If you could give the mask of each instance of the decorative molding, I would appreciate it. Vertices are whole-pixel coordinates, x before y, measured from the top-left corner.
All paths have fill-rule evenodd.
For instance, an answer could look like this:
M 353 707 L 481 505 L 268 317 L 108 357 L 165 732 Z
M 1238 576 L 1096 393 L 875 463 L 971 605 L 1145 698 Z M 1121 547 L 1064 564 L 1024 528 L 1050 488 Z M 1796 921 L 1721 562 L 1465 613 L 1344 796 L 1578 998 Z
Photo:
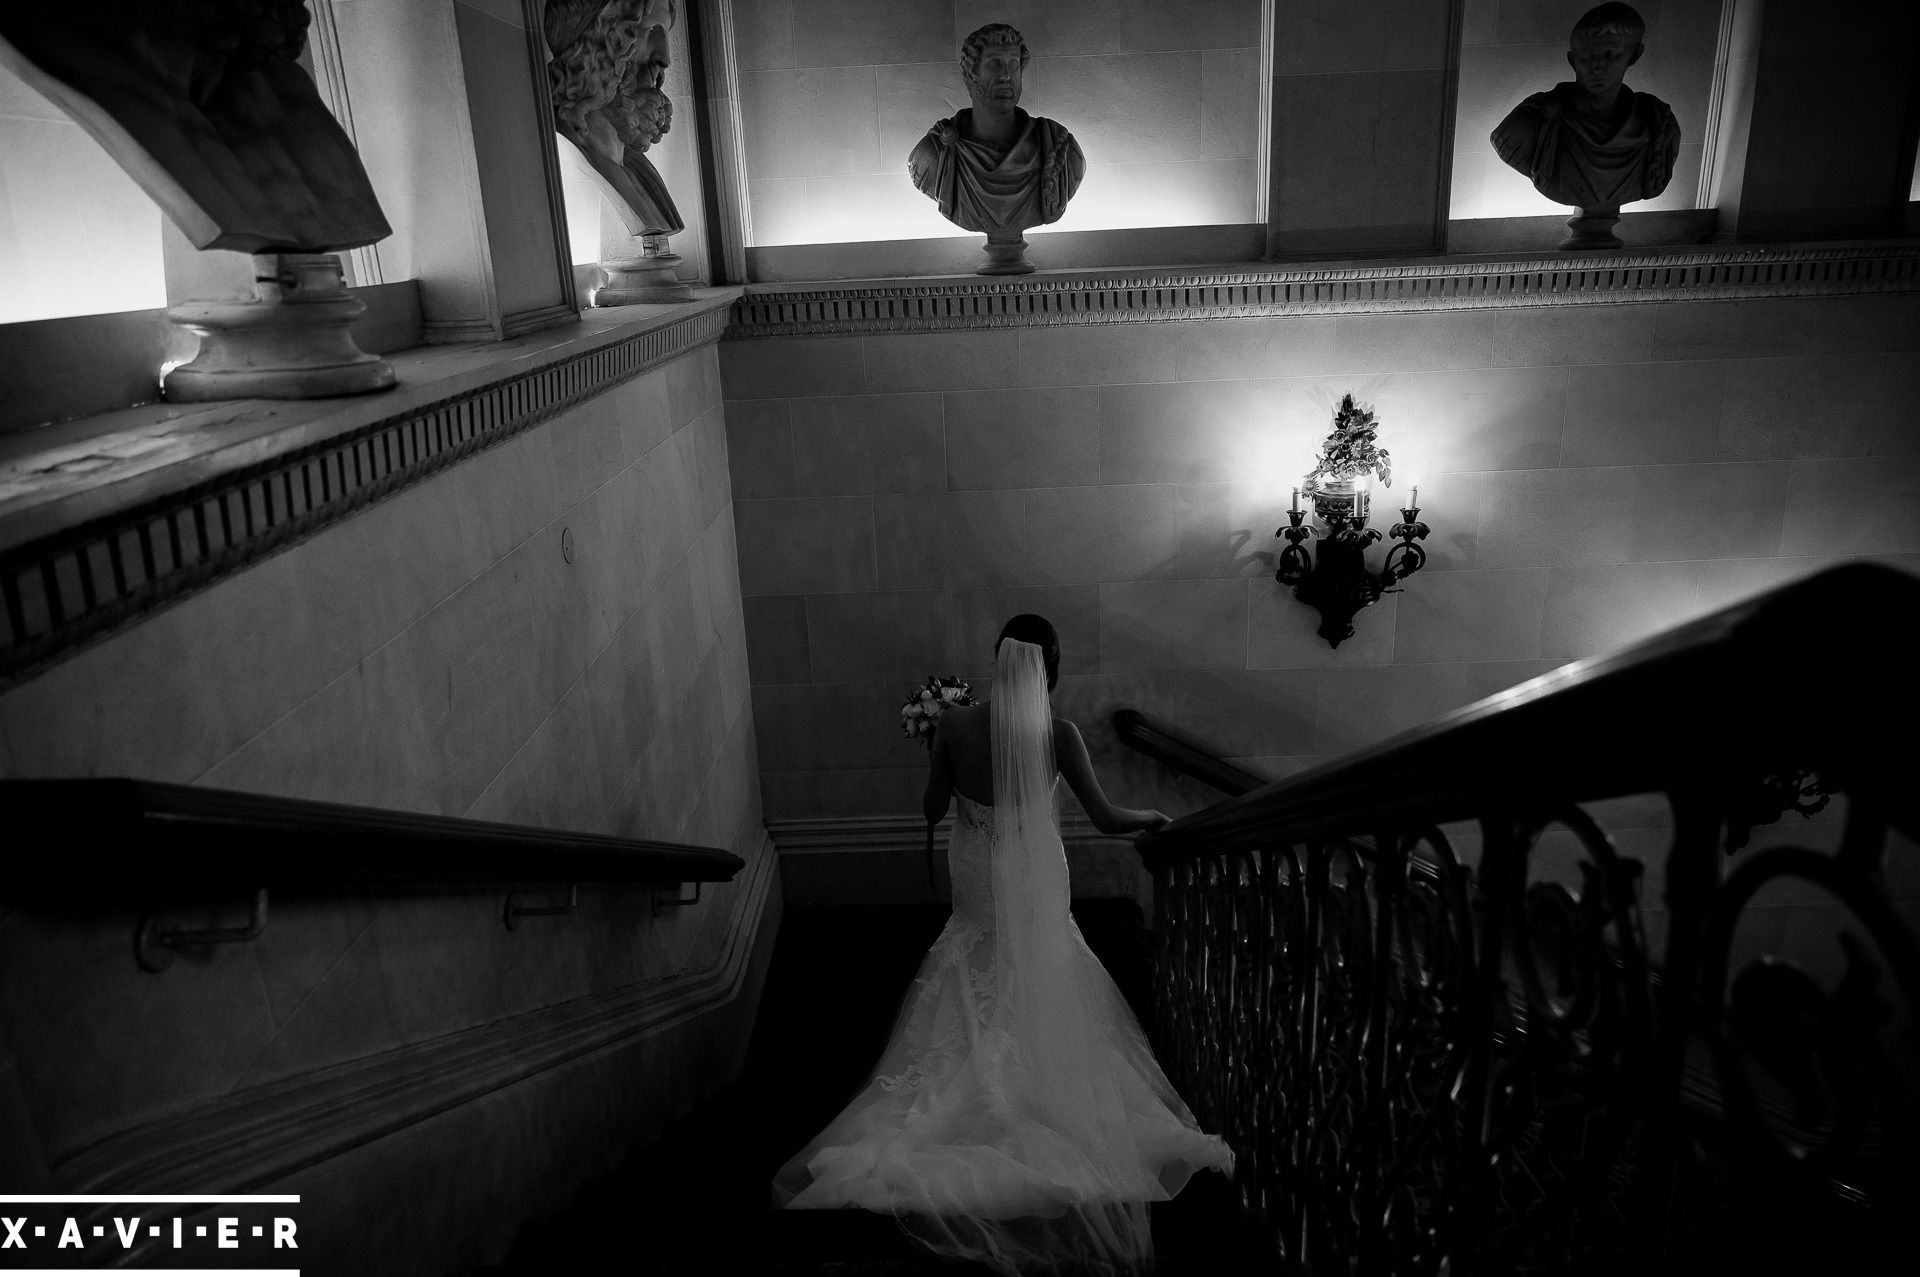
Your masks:
M 527 333 L 578 321 L 580 308 L 568 301 L 556 305 L 529 310 L 504 313 L 501 323 L 502 339 L 510 339 Z M 574 288 L 572 268 L 569 263 L 566 272 L 566 290 L 570 296 Z
M 925 848 L 926 826 L 922 816 L 908 814 L 853 817 L 767 819 L 766 828 L 782 856 L 796 855 L 910 851 L 923 854 Z M 1070 845 L 1132 846 L 1128 838 L 1100 834 L 1083 814 L 1072 814 L 1061 817 L 1062 841 Z M 950 815 L 936 826 L 936 839 L 943 840 L 949 835 L 954 820 Z
M 727 336 L 743 338 L 866 332 L 930 332 L 962 329 L 1341 313 L 1365 313 L 1920 291 L 1920 245 L 1889 248 L 1690 250 L 1680 252 L 1582 256 L 1498 262 L 1445 262 L 1286 269 L 1221 269 L 1205 273 L 1167 272 L 864 282 L 842 286 L 750 286 L 733 308 Z
M 488 342 L 501 339 L 500 327 L 490 318 L 471 318 L 467 319 L 424 319 L 422 323 L 422 341 L 427 344 L 455 344 Z
M 783 889 L 789 905 L 895 904 L 950 900 L 944 849 L 952 824 L 951 817 L 937 827 L 934 862 L 939 884 L 937 891 L 927 872 L 926 824 L 918 814 L 817 819 L 770 819 L 765 823 L 782 860 Z M 1075 898 L 1132 898 L 1151 916 L 1149 877 L 1130 839 L 1099 834 L 1074 804 L 1067 804 L 1061 823 L 1062 839 L 1068 850 Z
M 649 370 L 718 340 L 726 324 L 726 310 L 716 307 L 683 320 L 572 354 L 561 353 L 550 363 L 390 417 L 0 551 L 0 691 L 99 639 L 468 456 L 518 434 Z
M 56 1161 L 53 1172 L 60 1191 L 95 1194 L 153 1190 L 155 1185 L 192 1185 L 195 1192 L 257 1192 L 305 1170 L 480 1099 L 645 1035 L 665 1031 L 726 1006 L 739 995 L 746 981 L 776 875 L 776 857 L 763 834 L 731 917 L 722 951 L 711 966 L 658 981 L 593 995 L 225 1096 L 113 1136 Z
M 561 300 L 558 309 L 574 315 L 582 308 L 572 267 L 571 246 L 565 211 L 562 166 L 553 129 L 540 131 L 540 151 L 549 209 L 548 225 L 561 284 Z M 545 0 L 521 0 L 522 20 L 526 33 L 536 120 L 553 119 L 552 88 L 548 71 L 549 55 L 544 35 Z M 523 322 L 543 312 L 504 316 L 505 336 L 513 336 L 560 320 L 533 323 Z

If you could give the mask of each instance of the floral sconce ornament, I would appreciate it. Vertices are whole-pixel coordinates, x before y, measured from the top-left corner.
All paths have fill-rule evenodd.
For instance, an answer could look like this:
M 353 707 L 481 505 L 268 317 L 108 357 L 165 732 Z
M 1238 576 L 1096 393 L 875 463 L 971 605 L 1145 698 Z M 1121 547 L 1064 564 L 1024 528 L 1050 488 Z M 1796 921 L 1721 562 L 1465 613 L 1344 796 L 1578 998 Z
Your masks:
M 1383 536 L 1368 524 L 1371 482 L 1377 477 L 1382 487 L 1391 487 L 1391 454 L 1377 443 L 1378 424 L 1373 411 L 1346 394 L 1335 411 L 1332 429 L 1322 444 L 1314 466 L 1294 493 L 1288 524 L 1275 532 L 1288 542 L 1280 555 L 1276 581 L 1293 587 L 1297 598 L 1322 613 L 1318 634 L 1336 648 L 1354 633 L 1353 617 L 1423 566 L 1427 555 L 1417 543 L 1429 534 L 1428 525 L 1418 520 L 1418 486 L 1413 484 L 1408 504 L 1400 509 L 1403 518 L 1386 533 L 1396 541 L 1379 572 L 1369 570 L 1364 550 Z M 1316 522 L 1308 525 L 1299 500 L 1304 488 L 1312 504 Z M 1310 553 L 1306 543 L 1318 538 L 1318 554 Z

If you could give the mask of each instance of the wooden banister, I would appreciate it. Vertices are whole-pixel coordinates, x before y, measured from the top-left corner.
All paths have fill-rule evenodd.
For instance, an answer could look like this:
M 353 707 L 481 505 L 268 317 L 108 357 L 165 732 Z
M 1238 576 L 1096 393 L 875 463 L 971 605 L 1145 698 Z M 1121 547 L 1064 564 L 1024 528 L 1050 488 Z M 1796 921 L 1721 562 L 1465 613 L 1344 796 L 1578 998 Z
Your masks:
M 397 886 L 404 885 L 486 886 L 519 883 L 672 883 L 729 881 L 745 866 L 742 858 L 720 849 L 126 779 L 0 780 L 0 814 L 10 852 L 0 881 L 0 897 L 81 887 L 96 894 L 156 888 Z

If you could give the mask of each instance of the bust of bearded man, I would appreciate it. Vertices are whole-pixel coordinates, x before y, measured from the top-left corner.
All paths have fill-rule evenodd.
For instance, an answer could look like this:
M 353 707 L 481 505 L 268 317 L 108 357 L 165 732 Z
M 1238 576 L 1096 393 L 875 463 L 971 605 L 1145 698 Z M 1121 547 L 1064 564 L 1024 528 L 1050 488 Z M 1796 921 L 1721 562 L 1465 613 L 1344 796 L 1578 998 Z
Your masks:
M 1576 235 L 1561 247 L 1620 247 L 1610 231 L 1622 204 L 1659 196 L 1671 179 L 1680 139 L 1680 129 L 1668 104 L 1650 94 L 1629 89 L 1623 83 L 1626 70 L 1643 55 L 1645 25 L 1638 12 L 1624 3 L 1605 3 L 1585 13 L 1571 32 L 1568 60 L 1577 78 L 1523 99 L 1492 133 L 1491 140 L 1502 161 L 1528 176 L 1537 191 L 1556 202 L 1577 207 L 1583 215 L 1569 223 Z
M 964 229 L 988 233 L 990 258 L 997 244 L 1012 248 L 981 273 L 1016 273 L 1034 269 L 1019 256 L 1022 230 L 1058 221 L 1085 174 L 1085 156 L 1069 131 L 1053 120 L 1033 116 L 1018 107 L 1024 69 L 1030 55 L 1018 30 L 1004 24 L 991 24 L 974 31 L 962 44 L 959 60 L 973 106 L 933 125 L 909 156 L 909 174 L 918 191 L 937 201 L 942 216 Z

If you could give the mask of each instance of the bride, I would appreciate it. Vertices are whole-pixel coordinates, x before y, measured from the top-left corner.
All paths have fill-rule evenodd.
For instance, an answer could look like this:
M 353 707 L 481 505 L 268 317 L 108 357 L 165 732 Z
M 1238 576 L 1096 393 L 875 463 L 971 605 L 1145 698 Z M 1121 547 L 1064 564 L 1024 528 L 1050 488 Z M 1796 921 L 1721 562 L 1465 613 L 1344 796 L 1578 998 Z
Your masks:
M 1233 1154 L 1218 1137 L 1202 1133 L 1153 1058 L 1137 1021 L 1070 917 L 1068 873 L 1055 810 L 1055 782 L 1063 777 L 1102 834 L 1156 829 L 1168 819 L 1157 811 L 1113 807 L 1100 788 L 1078 728 L 1050 713 L 1060 657 L 1057 636 L 1046 619 L 1026 613 L 1008 622 L 999 639 L 991 704 L 947 709 L 933 742 L 925 808 L 930 823 L 941 818 L 956 794 L 960 813 L 949 847 L 954 912 L 921 967 L 874 1074 L 852 1102 L 774 1177 L 774 1204 L 790 1208 L 855 1208 L 892 1213 L 910 1236 L 939 1256 L 987 1263 L 1002 1274 L 1138 1272 L 1152 1265 L 1147 1204 L 1172 1198 L 1198 1168 L 1232 1171 Z

